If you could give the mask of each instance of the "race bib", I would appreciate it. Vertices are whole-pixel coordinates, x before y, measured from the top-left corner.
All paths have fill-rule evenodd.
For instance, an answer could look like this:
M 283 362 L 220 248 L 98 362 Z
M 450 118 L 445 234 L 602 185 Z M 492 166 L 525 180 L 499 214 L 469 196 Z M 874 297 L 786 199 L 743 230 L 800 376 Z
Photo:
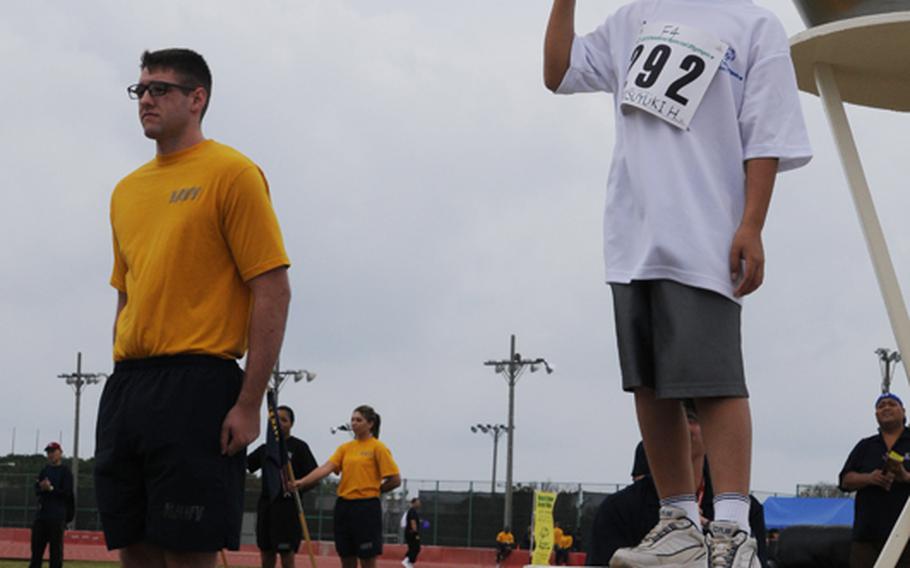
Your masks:
M 645 23 L 641 29 L 633 51 L 622 94 L 621 107 L 626 112 L 633 108 L 645 111 L 681 129 L 687 129 L 698 108 L 711 81 L 718 69 L 728 48 L 725 43 L 700 30 L 677 24 L 661 23 Z

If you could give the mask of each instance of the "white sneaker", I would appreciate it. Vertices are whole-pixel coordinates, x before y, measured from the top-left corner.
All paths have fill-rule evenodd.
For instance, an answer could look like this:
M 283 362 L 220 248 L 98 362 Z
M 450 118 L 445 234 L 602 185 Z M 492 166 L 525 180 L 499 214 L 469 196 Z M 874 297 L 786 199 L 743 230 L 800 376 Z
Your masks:
M 409 558 L 404 558 L 401 562 L 402 565 L 406 568 L 412 568 L 413 566 L 408 559 Z
M 660 509 L 660 521 L 642 540 L 638 546 L 631 548 L 623 548 L 616 551 L 609 564 L 610 568 L 631 568 L 654 567 L 677 568 L 707 568 L 707 549 L 704 536 L 697 526 L 687 517 L 685 511 L 679 508 L 667 506 Z
M 757 540 L 741 529 L 737 523 L 728 521 L 715 521 L 710 524 L 706 540 L 709 552 L 709 568 L 762 568 L 757 552 Z

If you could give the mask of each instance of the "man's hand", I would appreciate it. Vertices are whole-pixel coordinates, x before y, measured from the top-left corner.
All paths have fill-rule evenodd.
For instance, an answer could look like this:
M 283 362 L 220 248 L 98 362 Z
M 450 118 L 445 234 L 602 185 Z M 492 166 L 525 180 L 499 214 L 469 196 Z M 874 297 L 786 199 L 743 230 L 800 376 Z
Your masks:
M 741 225 L 734 235 L 729 257 L 731 280 L 738 284 L 734 292 L 735 297 L 741 297 L 749 294 L 759 288 L 763 281 L 765 260 L 760 229 Z
M 39 480 L 39 486 L 42 491 L 49 492 L 53 490 L 53 487 L 50 482 L 47 478 L 46 478 Z
M 260 417 L 259 408 L 238 401 L 230 410 L 226 416 L 222 425 L 220 440 L 222 454 L 231 456 L 236 454 L 258 438 L 260 431 Z
M 732 241 L 729 259 L 729 267 L 732 280 L 736 286 L 734 296 L 739 297 L 747 295 L 759 288 L 763 282 L 765 258 L 762 244 L 761 235 L 770 202 L 779 161 L 775 158 L 755 158 L 745 161 L 745 201 L 742 219 Z
M 868 474 L 868 484 L 880 487 L 889 492 L 895 477 L 893 473 L 884 473 L 881 469 L 876 469 Z

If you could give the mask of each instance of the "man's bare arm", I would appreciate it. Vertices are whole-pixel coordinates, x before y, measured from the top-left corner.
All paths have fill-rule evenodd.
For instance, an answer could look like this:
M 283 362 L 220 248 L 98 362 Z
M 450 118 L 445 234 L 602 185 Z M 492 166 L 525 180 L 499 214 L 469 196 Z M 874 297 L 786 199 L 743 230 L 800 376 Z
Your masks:
M 112 341 L 116 342 L 117 323 L 119 319 L 119 315 L 126 305 L 128 297 L 127 293 L 117 290 L 117 303 L 115 317 L 113 327 L 113 337 Z
M 549 90 L 555 92 L 562 82 L 566 72 L 570 66 L 571 50 L 575 34 L 574 25 L 576 0 L 554 0 L 546 32 L 544 51 L 544 83 Z
M 778 167 L 778 158 L 758 158 L 745 161 L 745 205 L 742 221 L 734 236 L 729 257 L 731 279 L 735 282 L 739 282 L 734 293 L 737 297 L 744 296 L 756 290 L 763 282 L 765 260 L 761 236 L 768 210 Z
M 222 425 L 221 438 L 221 452 L 231 455 L 237 453 L 257 438 L 260 430 L 260 409 L 264 393 L 280 350 L 285 330 L 290 299 L 290 288 L 286 267 L 281 267 L 257 276 L 248 282 L 252 295 L 252 310 L 249 326 L 249 346 L 243 385 L 237 401 L 228 413 Z
M 841 487 L 848 491 L 854 491 L 872 485 L 878 486 L 889 491 L 894 480 L 893 474 L 884 473 L 881 469 L 877 469 L 870 473 L 848 472 L 843 476 L 841 483 Z

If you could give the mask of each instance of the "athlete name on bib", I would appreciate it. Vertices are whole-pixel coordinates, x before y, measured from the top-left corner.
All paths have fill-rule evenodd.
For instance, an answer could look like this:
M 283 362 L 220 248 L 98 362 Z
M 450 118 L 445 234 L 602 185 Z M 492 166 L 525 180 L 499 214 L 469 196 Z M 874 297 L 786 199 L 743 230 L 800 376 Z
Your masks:
M 669 23 L 645 23 L 641 29 L 633 51 L 622 94 L 621 106 L 624 111 L 635 108 L 645 111 L 681 129 L 687 129 L 700 105 L 710 83 L 721 63 L 728 47 L 725 43 L 700 30 L 682 25 Z

